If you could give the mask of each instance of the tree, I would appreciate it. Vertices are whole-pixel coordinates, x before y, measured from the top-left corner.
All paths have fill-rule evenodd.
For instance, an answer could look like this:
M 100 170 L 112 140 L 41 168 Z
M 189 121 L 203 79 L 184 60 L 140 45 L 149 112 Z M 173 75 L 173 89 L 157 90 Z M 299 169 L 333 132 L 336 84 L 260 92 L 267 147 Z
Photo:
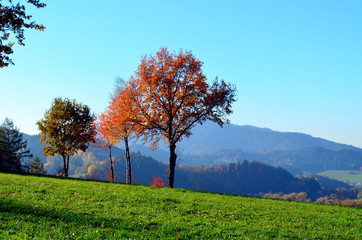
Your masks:
M 126 183 L 132 184 L 133 182 L 132 176 L 131 161 L 129 146 L 129 139 L 134 131 L 132 122 L 130 121 L 131 107 L 127 100 L 127 84 L 119 79 L 117 79 L 116 88 L 112 99 L 108 108 L 100 117 L 99 131 L 104 135 L 108 142 L 116 144 L 123 141 L 125 149 L 126 173 Z
M 0 169 L 4 167 L 1 167 L 2 166 L 4 165 L 5 154 L 8 149 L 7 148 L 6 142 L 6 137 L 5 132 L 1 126 L 0 128 Z
M 208 84 L 201 68 L 203 63 L 193 56 L 192 52 L 181 50 L 178 54 L 169 52 L 166 48 L 162 48 L 156 54 L 156 56 L 145 56 L 142 60 L 134 76 L 130 80 L 126 91 L 126 98 L 132 113 L 130 116 L 130 121 L 137 125 L 137 131 L 142 132 L 147 140 L 151 140 L 154 144 L 162 138 L 167 140 L 170 151 L 168 183 L 170 187 L 174 187 L 174 178 L 177 155 L 176 154 L 176 144 L 184 138 L 192 135 L 191 130 L 197 123 L 201 124 L 207 120 L 213 121 L 217 123 L 221 126 L 229 120 L 225 117 L 232 113 L 231 105 L 235 100 L 236 89 L 233 85 L 220 81 L 216 78 L 211 85 Z
M 27 14 L 25 10 L 25 6 L 18 1 L 8 0 L 4 0 L 9 3 L 0 3 L 0 68 L 5 67 L 13 63 L 9 56 L 14 53 L 12 48 L 15 43 L 11 41 L 11 33 L 15 34 L 14 35 L 13 39 L 17 39 L 19 45 L 25 45 L 24 42 L 25 39 L 24 34 L 24 29 L 29 29 L 44 30 L 46 27 L 29 20 L 33 17 Z M 33 5 L 38 8 L 42 8 L 46 6 L 46 5 L 38 0 L 27 0 L 27 3 Z
M 109 155 L 110 169 L 110 174 L 107 173 L 107 179 L 112 182 L 115 182 L 114 165 L 112 157 L 112 147 L 117 144 L 119 140 L 109 134 L 109 130 L 108 125 L 109 127 L 108 119 L 106 115 L 102 114 L 101 117 L 101 121 L 96 123 L 96 129 L 97 133 L 95 142 L 97 147 L 105 147 Z
M 38 174 L 46 174 L 46 171 L 44 170 L 44 166 L 39 157 L 36 157 L 30 161 L 28 167 L 28 171 L 29 173 Z
M 37 122 L 37 125 L 41 135 L 40 141 L 47 143 L 43 148 L 45 156 L 53 156 L 57 154 L 61 155 L 63 162 L 63 175 L 68 177 L 69 163 L 69 157 L 73 155 L 78 151 L 85 151 L 88 147 L 90 142 L 94 142 L 94 139 L 96 132 L 93 125 L 94 120 L 94 116 L 87 105 L 80 104 L 73 100 L 59 98 L 55 98 L 50 109 L 45 112 L 44 118 Z
M 22 163 L 22 159 L 28 157 L 32 157 L 29 150 L 27 150 L 27 141 L 23 141 L 23 134 L 19 132 L 18 128 L 14 126 L 13 121 L 10 119 L 6 118 L 3 122 L 0 127 L 0 170 L 14 172 L 23 172 Z

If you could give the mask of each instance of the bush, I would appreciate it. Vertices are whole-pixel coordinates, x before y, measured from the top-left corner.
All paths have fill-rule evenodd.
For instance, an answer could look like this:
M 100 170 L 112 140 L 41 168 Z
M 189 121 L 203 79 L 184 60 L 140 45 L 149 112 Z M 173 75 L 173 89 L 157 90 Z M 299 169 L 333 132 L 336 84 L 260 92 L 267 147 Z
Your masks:
M 346 201 L 342 201 L 341 204 L 342 205 L 346 206 L 361 207 L 362 209 L 362 200 L 344 200 Z
M 303 192 L 297 193 L 293 192 L 293 193 L 281 195 L 277 194 L 268 193 L 263 195 L 263 198 L 278 199 L 291 201 L 306 202 L 310 202 L 310 199 L 307 199 L 307 193 Z
M 149 186 L 164 187 L 166 187 L 167 186 L 164 181 L 162 177 L 159 177 L 157 176 L 152 179 L 152 182 L 149 183 Z

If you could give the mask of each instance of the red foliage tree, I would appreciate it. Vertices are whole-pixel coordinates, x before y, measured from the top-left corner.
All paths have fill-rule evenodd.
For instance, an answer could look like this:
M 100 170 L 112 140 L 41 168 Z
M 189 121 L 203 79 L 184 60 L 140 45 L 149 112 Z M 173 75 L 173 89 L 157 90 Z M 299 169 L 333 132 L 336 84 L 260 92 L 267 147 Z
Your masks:
M 131 165 L 131 160 L 129 146 L 129 140 L 132 133 L 134 133 L 133 123 L 130 121 L 129 117 L 132 112 L 131 107 L 127 101 L 128 91 L 127 85 L 125 82 L 122 86 L 118 86 L 108 108 L 100 117 L 100 125 L 99 129 L 108 141 L 110 141 L 113 145 L 123 141 L 125 149 L 126 173 L 126 183 L 133 183 Z
M 221 126 L 229 120 L 225 117 L 232 113 L 231 105 L 235 100 L 235 95 L 236 91 L 235 87 L 222 81 L 215 80 L 211 85 L 208 84 L 201 68 L 203 63 L 193 56 L 191 52 L 181 50 L 178 54 L 169 52 L 166 48 L 162 48 L 156 54 L 156 56 L 145 56 L 142 60 L 134 76 L 130 79 L 123 95 L 121 94 L 118 98 L 123 100 L 125 106 L 131 114 L 128 115 L 127 120 L 133 123 L 135 131 L 143 134 L 145 140 L 152 141 L 154 146 L 162 137 L 167 140 L 170 152 L 168 183 L 170 187 L 174 187 L 174 180 L 176 161 L 177 157 L 176 152 L 176 144 L 184 138 L 191 135 L 191 129 L 198 123 L 202 124 L 204 121 L 209 120 L 216 122 Z

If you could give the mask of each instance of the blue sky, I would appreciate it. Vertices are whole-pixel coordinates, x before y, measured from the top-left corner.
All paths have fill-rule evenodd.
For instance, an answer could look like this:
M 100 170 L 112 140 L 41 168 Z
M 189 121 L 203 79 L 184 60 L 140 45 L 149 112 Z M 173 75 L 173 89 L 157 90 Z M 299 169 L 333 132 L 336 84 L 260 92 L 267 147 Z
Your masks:
M 199 1 L 132 1 L 110 0 L 104 1 L 64 0 L 60 1 L 48 1 L 46 8 L 38 10 L 29 7 L 35 19 L 47 27 L 45 32 L 26 31 L 26 47 L 16 47 L 12 58 L 16 65 L 0 70 L 0 121 L 9 116 L 24 133 L 37 134 L 36 121 L 41 119 L 55 97 L 67 97 L 89 105 L 95 113 L 101 113 L 107 105 L 116 76 L 128 79 L 134 72 L 145 54 L 153 54 L 161 47 L 167 47 L 171 50 L 192 50 L 195 55 L 204 62 L 204 73 L 211 82 L 216 76 L 236 85 L 238 89 L 238 100 L 234 106 L 234 113 L 230 118 L 232 123 L 270 128 L 279 131 L 302 132 L 335 141 L 362 147 L 362 93 L 362 1 L 357 0 L 343 1 Z

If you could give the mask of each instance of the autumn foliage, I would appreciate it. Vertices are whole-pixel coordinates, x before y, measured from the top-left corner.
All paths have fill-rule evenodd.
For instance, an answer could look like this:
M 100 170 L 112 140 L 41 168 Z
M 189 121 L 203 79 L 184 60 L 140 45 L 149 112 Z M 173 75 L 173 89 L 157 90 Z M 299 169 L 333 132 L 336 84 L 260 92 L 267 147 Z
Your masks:
M 90 112 L 90 108 L 86 105 L 84 105 L 73 100 L 59 98 L 55 98 L 50 108 L 45 113 L 44 118 L 37 122 L 37 125 L 41 135 L 40 140 L 46 144 L 43 148 L 44 154 L 46 156 L 53 156 L 57 154 L 61 155 L 63 159 L 63 175 L 68 177 L 69 163 L 69 157 L 80 151 L 85 151 L 88 147 L 90 142 L 94 142 L 94 139 L 96 132 L 94 128 L 94 115 Z
M 164 187 L 166 187 L 167 186 L 162 177 L 159 177 L 157 176 L 152 179 L 152 182 L 149 183 L 149 186 Z
M 197 123 L 202 124 L 204 121 L 209 120 L 216 122 L 221 126 L 228 121 L 227 116 L 232 113 L 231 105 L 235 100 L 235 87 L 222 81 L 215 80 L 212 84 L 208 83 L 206 77 L 203 73 L 201 68 L 203 64 L 200 60 L 193 56 L 192 52 L 181 50 L 178 54 L 169 52 L 167 48 L 162 48 L 156 54 L 156 56 L 145 56 L 142 60 L 135 74 L 129 81 L 123 92 L 119 94 L 113 105 L 118 107 L 110 107 L 110 111 L 116 119 L 127 119 L 119 122 L 128 122 L 132 123 L 133 129 L 146 140 L 152 142 L 154 147 L 161 138 L 167 141 L 170 151 L 169 174 L 169 186 L 174 187 L 174 176 L 177 156 L 176 153 L 176 144 L 184 138 L 188 137 L 192 134 L 191 130 Z M 127 112 L 126 116 L 117 115 L 117 110 L 121 113 Z
M 133 122 L 130 120 L 130 116 L 132 113 L 132 106 L 127 99 L 129 88 L 126 88 L 127 84 L 116 89 L 116 95 L 112 99 L 106 111 L 100 116 L 100 120 L 97 128 L 100 134 L 102 139 L 106 142 L 108 146 L 113 146 L 123 141 L 125 149 L 126 171 L 126 183 L 133 183 L 131 165 L 130 153 L 129 148 L 129 140 L 132 134 L 136 135 Z M 112 167 L 112 161 L 110 156 L 111 165 Z M 114 171 L 111 169 L 112 173 Z
M 302 192 L 296 193 L 295 192 L 291 193 L 282 195 L 270 193 L 263 195 L 263 198 L 278 199 L 291 201 L 306 202 L 310 202 L 310 199 L 307 199 L 307 194 L 306 192 Z

